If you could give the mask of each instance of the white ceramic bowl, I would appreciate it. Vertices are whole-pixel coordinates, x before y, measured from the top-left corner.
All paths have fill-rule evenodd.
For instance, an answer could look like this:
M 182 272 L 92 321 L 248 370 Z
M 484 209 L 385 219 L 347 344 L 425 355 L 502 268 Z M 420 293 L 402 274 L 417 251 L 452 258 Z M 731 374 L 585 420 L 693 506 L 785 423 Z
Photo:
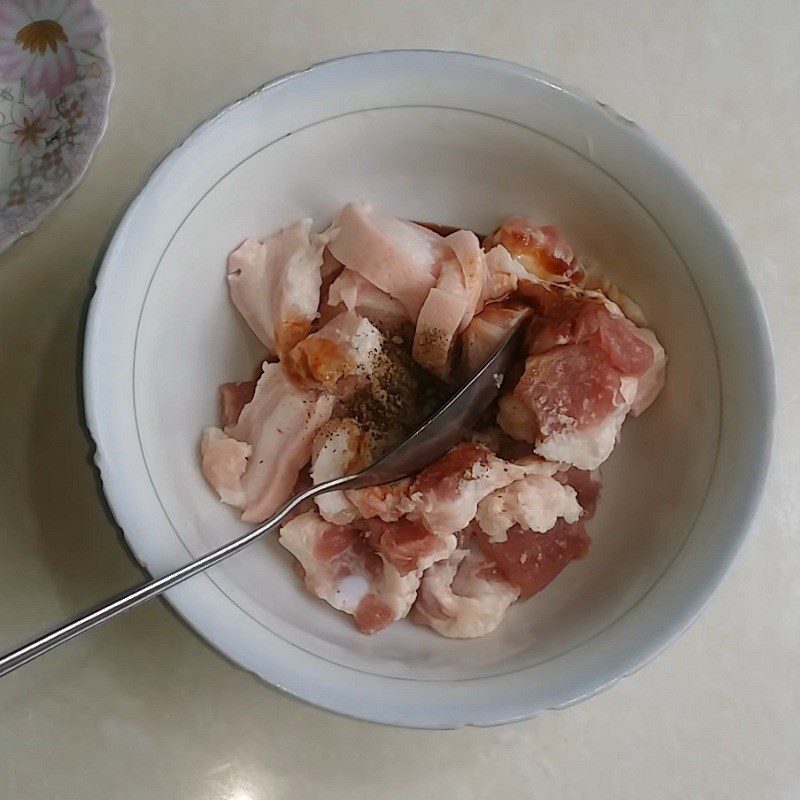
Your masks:
M 351 622 L 302 590 L 282 549 L 271 539 L 169 593 L 169 601 L 196 631 L 232 660 L 283 690 L 329 710 L 384 723 L 423 727 L 497 724 L 584 699 L 632 671 L 663 649 L 689 625 L 717 587 L 740 547 L 762 488 L 771 442 L 773 371 L 765 319 L 739 253 L 716 213 L 695 186 L 641 129 L 593 100 L 541 74 L 510 64 L 463 54 L 405 51 L 361 55 L 333 61 L 278 80 L 230 107 L 197 130 L 158 168 L 121 223 L 104 259 L 88 322 L 85 365 L 86 410 L 107 497 L 136 557 L 156 576 L 244 530 L 242 525 L 205 485 L 198 469 L 198 436 L 203 426 L 217 420 L 217 384 L 247 376 L 254 360 L 253 342 L 229 302 L 224 277 L 226 254 L 247 235 L 265 234 L 308 214 L 323 226 L 340 203 L 361 198 L 398 215 L 487 231 L 505 214 L 524 214 L 559 226 L 578 251 L 594 261 L 640 303 L 671 357 L 666 391 L 642 418 L 626 422 L 621 445 L 603 469 L 604 489 L 588 558 L 572 565 L 542 594 L 513 608 L 498 632 L 479 640 L 453 642 L 412 624 L 398 624 L 372 638 L 359 635 Z

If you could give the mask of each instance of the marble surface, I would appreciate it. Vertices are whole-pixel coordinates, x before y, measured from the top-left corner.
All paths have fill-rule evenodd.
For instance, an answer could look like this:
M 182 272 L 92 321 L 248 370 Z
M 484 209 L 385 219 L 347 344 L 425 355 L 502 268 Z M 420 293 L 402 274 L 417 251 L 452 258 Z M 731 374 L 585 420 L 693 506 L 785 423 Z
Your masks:
M 797 353 L 800 271 L 797 266 L 797 221 L 800 216 L 800 5 L 793 0 L 643 3 L 638 0 L 531 2 L 357 2 L 353 0 L 211 0 L 189 4 L 175 0 L 104 0 L 119 75 L 108 134 L 84 185 L 35 233 L 0 258 L 0 648 L 137 581 L 141 574 L 120 543 L 95 489 L 76 385 L 80 322 L 94 263 L 109 229 L 159 159 L 212 111 L 276 75 L 340 54 L 390 47 L 432 47 L 490 54 L 534 66 L 588 90 L 655 133 L 687 168 L 726 218 L 745 253 L 770 318 L 778 366 L 777 444 L 767 491 L 751 537 L 736 566 L 698 623 L 659 659 L 611 690 L 580 705 L 513 726 L 439 733 L 394 730 L 335 717 L 272 692 L 213 653 L 160 603 L 151 603 L 0 681 L 0 797 L 11 799 L 286 800 L 352 798 L 627 798 L 785 799 L 800 797 L 800 549 L 797 544 L 800 458 L 800 359 Z

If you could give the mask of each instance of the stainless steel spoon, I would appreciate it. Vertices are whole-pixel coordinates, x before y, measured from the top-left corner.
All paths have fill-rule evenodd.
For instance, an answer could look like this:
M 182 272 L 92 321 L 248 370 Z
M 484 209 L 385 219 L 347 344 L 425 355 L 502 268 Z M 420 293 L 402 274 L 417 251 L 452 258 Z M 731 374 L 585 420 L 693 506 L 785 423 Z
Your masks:
M 0 657 L 0 676 L 5 675 L 46 652 L 124 611 L 136 606 L 237 553 L 266 533 L 277 528 L 296 507 L 305 501 L 332 490 L 355 489 L 388 483 L 414 474 L 442 455 L 471 428 L 498 393 L 501 380 L 512 359 L 520 326 L 508 336 L 480 370 L 441 407 L 406 439 L 377 461 L 354 475 L 334 479 L 313 487 L 293 497 L 272 516 L 255 529 L 159 578 L 145 582 L 59 626 Z

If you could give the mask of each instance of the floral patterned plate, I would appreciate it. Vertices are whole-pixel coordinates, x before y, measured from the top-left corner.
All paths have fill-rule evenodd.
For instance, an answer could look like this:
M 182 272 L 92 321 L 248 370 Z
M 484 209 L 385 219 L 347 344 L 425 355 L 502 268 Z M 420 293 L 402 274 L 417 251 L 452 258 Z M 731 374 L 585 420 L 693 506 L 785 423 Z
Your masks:
M 106 24 L 103 16 L 91 0 L 0 0 L 0 252 L 37 226 L 80 181 L 105 130 L 109 97 L 113 82 L 113 68 L 105 42 Z

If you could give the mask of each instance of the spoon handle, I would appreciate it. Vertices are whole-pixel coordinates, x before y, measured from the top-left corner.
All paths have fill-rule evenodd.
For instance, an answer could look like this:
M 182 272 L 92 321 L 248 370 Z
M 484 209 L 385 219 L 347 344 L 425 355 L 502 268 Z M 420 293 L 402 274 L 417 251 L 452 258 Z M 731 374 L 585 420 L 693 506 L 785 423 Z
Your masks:
M 123 612 L 159 595 L 187 579 L 217 564 L 243 549 L 267 532 L 277 527 L 298 505 L 307 500 L 332 489 L 345 486 L 351 479 L 336 479 L 311 488 L 291 499 L 272 516 L 258 527 L 161 577 L 140 584 L 8 652 L 0 657 L 0 678 L 57 646 Z

